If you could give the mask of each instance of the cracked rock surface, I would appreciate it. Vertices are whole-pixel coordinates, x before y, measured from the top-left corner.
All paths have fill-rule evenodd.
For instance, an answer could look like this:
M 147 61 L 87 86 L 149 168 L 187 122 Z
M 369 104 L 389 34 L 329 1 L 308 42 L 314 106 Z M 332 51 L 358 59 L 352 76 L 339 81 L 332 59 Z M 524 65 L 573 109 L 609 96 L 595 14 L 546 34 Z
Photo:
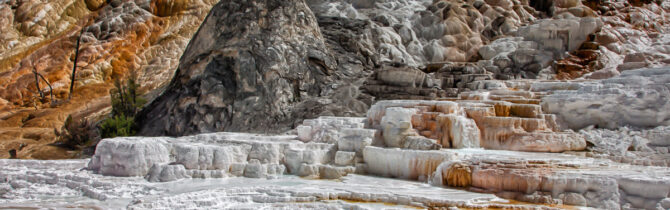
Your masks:
M 328 114 L 341 116 L 360 115 L 367 109 L 368 104 L 358 100 L 360 94 L 356 87 L 348 84 L 366 74 L 360 60 L 341 60 L 332 52 L 320 30 L 316 18 L 304 1 L 252 1 L 223 1 L 214 6 L 209 15 L 185 51 L 175 76 L 165 92 L 146 108 L 140 117 L 141 135 L 166 135 L 175 136 L 217 131 L 280 132 L 297 125 L 302 119 Z

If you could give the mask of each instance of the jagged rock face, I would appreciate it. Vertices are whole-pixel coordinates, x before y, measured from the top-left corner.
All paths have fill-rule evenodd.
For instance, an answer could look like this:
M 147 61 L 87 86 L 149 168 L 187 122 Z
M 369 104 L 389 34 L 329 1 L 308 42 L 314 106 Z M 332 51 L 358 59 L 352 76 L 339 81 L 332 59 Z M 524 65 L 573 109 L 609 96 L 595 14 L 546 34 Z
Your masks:
M 377 37 L 374 42 L 382 61 L 405 63 L 410 66 L 420 66 L 438 62 L 474 62 L 483 59 L 478 65 L 493 73 L 498 79 L 536 78 L 542 69 L 551 66 L 551 61 L 562 58 L 564 53 L 573 50 L 583 42 L 588 34 L 598 30 L 602 23 L 597 21 L 595 12 L 578 1 L 511 1 L 507 0 L 495 1 L 404 1 L 370 2 L 366 3 L 333 0 L 329 1 L 310 1 L 310 5 L 316 14 L 369 20 L 373 38 Z M 553 16 L 557 19 L 545 20 L 538 19 Z
M 520 27 L 516 32 L 517 37 L 504 38 L 498 39 L 487 45 L 479 49 L 480 54 L 486 61 L 482 62 L 488 70 L 494 73 L 498 79 L 528 78 L 534 79 L 543 74 L 542 70 L 550 66 L 554 60 L 563 58 L 564 53 L 573 51 L 580 47 L 583 42 L 587 40 L 588 35 L 600 30 L 602 23 L 599 19 L 590 17 L 570 17 L 558 19 L 544 19 L 536 21 L 531 25 Z
M 323 51 L 324 55 L 289 68 L 301 69 L 322 66 L 329 71 L 320 76 L 314 71 L 304 75 L 282 74 L 272 88 L 260 88 L 251 95 L 240 96 L 249 101 L 233 103 L 225 102 L 215 105 L 206 101 L 213 98 L 185 99 L 174 104 L 193 104 L 209 108 L 165 107 L 160 109 L 191 117 L 183 122 L 167 118 L 161 113 L 151 116 L 169 121 L 178 121 L 179 126 L 155 126 L 148 130 L 158 133 L 191 133 L 231 129 L 266 132 L 262 129 L 245 127 L 276 126 L 267 130 L 278 131 L 295 126 L 300 120 L 320 115 L 361 116 L 370 104 L 379 99 L 432 99 L 445 96 L 454 97 L 462 92 L 491 87 L 500 83 L 481 81 L 495 79 L 544 78 L 571 79 L 581 77 L 592 79 L 610 78 L 630 69 L 670 65 L 668 16 L 670 1 L 591 1 L 559 0 L 551 1 L 475 0 L 460 1 L 394 0 L 383 1 L 307 0 L 307 4 L 314 13 L 323 42 L 310 45 Z M 110 80 L 138 70 L 143 89 L 152 90 L 168 83 L 173 76 L 183 49 L 214 0 L 60 1 L 25 0 L 0 2 L 0 88 L 0 125 L 12 128 L 0 135 L 12 142 L 6 148 L 17 149 L 32 139 L 48 139 L 41 145 L 53 141 L 52 127 L 60 127 L 68 113 L 78 113 L 87 116 L 104 116 Z M 82 26 L 84 30 L 75 87 L 82 87 L 80 101 L 63 108 L 49 108 L 48 99 L 36 100 L 32 69 L 42 73 L 53 84 L 55 97 L 60 100 L 67 96 L 75 41 Z M 236 94 L 220 91 L 210 80 L 191 90 L 207 90 L 200 93 L 190 92 L 180 96 L 216 96 L 222 100 Z M 205 61 L 197 61 L 213 44 L 184 57 L 182 71 L 190 71 Z M 267 111 L 284 106 L 267 120 L 243 120 L 247 114 L 238 109 Z M 294 62 L 289 54 L 305 57 L 299 50 L 282 48 L 277 55 L 289 58 L 286 62 Z M 269 105 L 259 105 L 248 97 L 267 98 L 279 102 Z M 221 105 L 231 107 L 230 111 L 206 113 Z M 256 54 L 273 59 L 271 51 Z M 432 143 L 421 140 L 412 145 L 424 145 Z M 261 66 L 259 73 L 274 71 Z M 539 139 L 556 137 L 549 135 L 537 135 Z M 268 83 L 265 76 L 255 84 Z M 281 96 L 268 98 L 272 91 Z M 35 112 L 29 111 L 36 106 L 42 110 Z M 46 84 L 41 83 L 41 89 L 46 90 Z M 185 81 L 182 85 L 194 85 Z
M 569 79 L 582 77 L 588 79 L 602 79 L 616 76 L 623 71 L 646 67 L 656 67 L 667 66 L 668 56 L 667 48 L 668 38 L 664 32 L 668 30 L 668 9 L 670 9 L 670 3 L 665 1 L 589 1 L 585 4 L 597 11 L 604 25 L 600 31 L 594 34 L 593 38 L 586 42 L 576 51 L 572 52 L 570 56 L 557 62 L 555 68 L 558 79 Z
M 205 132 L 224 131 L 244 131 L 267 132 L 279 131 L 292 127 L 294 123 L 311 114 L 323 113 L 324 105 L 317 101 L 320 96 L 324 100 L 344 94 L 347 98 L 356 97 L 356 90 L 341 89 L 347 93 L 334 93 L 342 83 L 337 80 L 344 76 L 338 70 L 337 61 L 327 48 L 318 26 L 317 20 L 303 1 L 270 1 L 222 1 L 214 7 L 185 52 L 175 77 L 165 92 L 146 109 L 139 120 L 143 126 L 141 133 L 145 135 L 182 135 Z
M 634 2 L 622 1 L 510 1 L 389 1 L 381 2 L 367 1 L 363 3 L 356 1 L 329 0 L 308 2 L 318 16 L 333 16 L 367 20 L 371 23 L 369 26 L 380 61 L 399 62 L 413 67 L 448 61 L 457 62 L 467 61 L 480 67 L 493 74 L 495 79 L 538 78 L 549 79 L 553 78 L 570 79 L 581 77 L 597 79 L 615 76 L 621 71 L 644 67 L 655 67 L 667 65 L 667 39 L 663 31 L 667 31 L 669 2 L 665 1 Z M 645 59 L 638 59 L 639 55 L 644 55 Z
M 371 21 L 371 36 L 375 38 L 373 42 L 382 61 L 399 62 L 414 66 L 418 66 L 432 62 L 455 61 L 461 62 L 477 60 L 479 56 L 477 51 L 480 47 L 496 37 L 512 32 L 521 24 L 535 19 L 533 9 L 518 2 L 506 1 L 491 2 L 487 1 L 426 1 L 422 0 L 377 2 L 373 1 L 353 1 L 329 0 L 327 1 L 308 1 L 313 11 L 320 16 L 326 16 L 345 17 L 351 19 L 362 19 Z

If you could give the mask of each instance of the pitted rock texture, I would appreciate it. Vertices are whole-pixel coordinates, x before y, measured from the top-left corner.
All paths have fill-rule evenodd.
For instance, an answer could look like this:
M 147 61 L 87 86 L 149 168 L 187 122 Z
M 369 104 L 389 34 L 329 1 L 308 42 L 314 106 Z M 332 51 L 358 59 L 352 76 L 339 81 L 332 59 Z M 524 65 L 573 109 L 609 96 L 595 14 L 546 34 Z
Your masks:
M 582 49 L 573 52 L 571 56 L 563 60 L 557 61 L 558 66 L 554 66 L 559 79 L 569 79 L 581 77 L 588 79 L 601 79 L 616 76 L 623 71 L 647 67 L 660 67 L 668 65 L 668 38 L 667 33 L 670 21 L 669 17 L 670 3 L 666 1 L 590 1 L 585 4 L 596 10 L 603 22 L 602 30 L 594 34 L 594 39 L 582 46 Z
M 563 86 L 563 90 L 557 90 L 543 99 L 542 106 L 545 111 L 555 114 L 565 121 L 571 129 L 580 129 L 590 126 L 596 126 L 601 128 L 616 129 L 620 127 L 629 126 L 640 128 L 646 128 L 670 125 L 670 87 L 670 68 L 641 69 L 625 71 L 618 76 L 607 79 L 577 83 L 547 83 L 554 86 Z M 541 89 L 546 85 L 543 83 L 535 83 L 533 89 Z
M 383 2 L 327 0 L 328 1 L 308 1 L 312 9 L 317 15 L 370 20 L 373 36 L 380 37 L 373 42 L 377 49 L 382 61 L 397 62 L 405 63 L 411 66 L 417 66 L 432 62 L 456 61 L 461 62 L 475 60 L 479 57 L 477 50 L 483 45 L 495 38 L 514 31 L 522 24 L 537 19 L 533 16 L 536 11 L 525 2 L 499 1 L 454 1 L 450 0 L 438 1 L 387 1 Z
M 593 128 L 580 130 L 580 133 L 585 136 L 586 141 L 594 145 L 588 148 L 590 152 L 585 155 L 596 157 L 609 159 L 618 162 L 636 165 L 655 166 L 661 166 L 665 167 L 670 166 L 670 135 L 670 126 L 659 126 L 652 129 L 635 129 L 624 127 L 614 130 L 593 129 Z
M 550 1 L 533 2 L 523 1 L 417 1 L 355 2 L 333 0 L 329 1 L 309 1 L 311 7 L 318 16 L 332 16 L 368 20 L 372 37 L 377 37 L 371 44 L 375 46 L 381 62 L 403 63 L 410 66 L 421 66 L 443 62 L 467 62 L 474 63 L 480 60 L 479 66 L 494 74 L 496 78 L 502 79 L 551 77 L 547 72 L 539 73 L 544 69 L 552 66 L 552 61 L 563 58 L 565 52 L 573 51 L 585 41 L 588 35 L 600 30 L 602 22 L 594 11 L 579 1 L 556 2 Z
M 648 1 L 633 3 L 622 0 L 598 1 L 511 1 L 507 0 L 495 1 L 387 1 L 383 2 L 328 0 L 324 1 L 309 1 L 310 6 L 317 16 L 329 16 L 368 21 L 373 42 L 363 40 L 359 42 L 376 47 L 379 60 L 384 62 L 403 63 L 413 67 L 445 62 L 464 62 L 475 64 L 493 74 L 496 79 L 540 78 L 545 79 L 572 79 L 581 77 L 597 79 L 615 76 L 621 71 L 644 67 L 667 66 L 667 49 L 668 13 L 670 5 L 667 1 Z
M 357 100 L 360 91 L 349 85 L 348 78 L 357 79 L 363 72 L 361 67 L 352 71 L 340 70 L 348 66 L 332 54 L 319 29 L 317 20 L 305 3 L 299 0 L 287 1 L 222 1 L 215 6 L 185 51 L 175 76 L 166 91 L 144 110 L 140 117 L 141 135 L 184 135 L 204 132 L 231 131 L 277 132 L 290 129 L 303 119 L 316 117 L 321 114 L 358 115 L 365 111 L 367 105 Z
M 385 64 L 383 64 L 381 68 L 377 69 L 365 82 L 361 89 L 363 92 L 368 93 L 373 96 L 378 100 L 399 99 L 430 99 L 447 96 L 447 92 L 442 89 L 442 79 L 437 77 L 433 74 L 428 74 L 423 71 L 413 67 L 405 66 L 396 66 Z

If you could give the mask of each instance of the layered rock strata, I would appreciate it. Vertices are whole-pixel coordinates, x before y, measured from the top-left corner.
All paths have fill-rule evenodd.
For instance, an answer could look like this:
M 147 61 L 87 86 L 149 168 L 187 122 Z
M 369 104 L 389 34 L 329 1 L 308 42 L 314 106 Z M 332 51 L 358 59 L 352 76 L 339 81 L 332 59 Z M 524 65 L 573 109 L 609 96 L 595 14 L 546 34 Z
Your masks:
M 447 92 L 444 91 L 442 87 L 442 80 L 433 74 L 428 74 L 423 71 L 416 68 L 405 66 L 396 67 L 391 65 L 386 65 L 372 74 L 361 88 L 363 92 L 368 93 L 373 96 L 378 100 L 399 99 L 429 99 L 447 96 Z
M 425 71 L 429 72 L 433 72 L 437 75 L 436 77 L 441 79 L 442 83 L 442 87 L 447 93 L 447 97 L 454 97 L 458 96 L 458 93 L 477 90 L 483 88 L 476 85 L 477 84 L 484 80 L 491 80 L 495 78 L 495 75 L 478 65 L 471 63 L 463 63 L 447 62 L 445 63 L 433 63 L 425 66 Z
M 290 176 L 285 176 L 274 179 L 258 179 L 239 177 L 230 177 L 223 179 L 187 179 L 178 181 L 158 183 L 148 182 L 135 177 L 110 177 L 94 174 L 86 170 L 79 170 L 86 165 L 87 160 L 42 161 L 30 160 L 0 160 L 3 169 L 0 173 L 0 208 L 94 208 L 113 209 L 120 208 L 135 209 L 230 208 L 237 209 L 241 208 L 338 209 L 412 208 L 449 207 L 474 208 L 549 208 L 545 206 L 514 202 L 488 194 L 478 193 L 438 187 L 430 187 L 425 184 L 411 181 L 356 175 L 350 175 L 338 181 L 307 179 Z M 64 201 L 61 197 L 66 195 L 68 199 Z M 387 186 L 381 190 L 378 186 Z
M 670 183 L 667 178 L 668 168 L 649 169 L 644 167 L 618 164 L 603 160 L 576 157 L 571 155 L 554 154 L 545 154 L 499 151 L 467 150 L 414 151 L 368 147 L 364 151 L 368 174 L 419 180 L 427 180 L 433 184 L 466 188 L 474 191 L 495 193 L 499 196 L 529 202 L 564 204 L 612 209 L 625 207 L 653 209 L 662 206 L 663 200 L 667 198 L 668 187 Z M 652 175 L 643 175 L 638 171 L 657 170 L 658 174 Z M 629 169 L 621 172 L 622 168 Z
M 481 66 L 470 63 L 458 62 L 442 62 L 440 63 L 431 63 L 422 68 L 417 68 L 405 66 L 401 64 L 385 64 L 368 78 L 365 83 L 361 88 L 363 92 L 367 93 L 379 100 L 402 99 L 425 100 L 431 100 L 436 98 L 455 97 L 462 92 L 481 89 L 477 84 L 481 81 L 494 79 L 494 75 Z
M 172 138 L 156 138 L 149 141 L 141 141 L 136 138 L 123 138 L 112 141 L 104 141 L 99 144 L 97 154 L 108 154 L 94 156 L 89 164 L 88 168 L 102 174 L 120 176 L 143 176 L 150 181 L 171 181 L 183 178 L 220 178 L 230 176 L 243 176 L 253 178 L 270 178 L 280 176 L 285 173 L 300 174 L 306 176 L 323 174 L 321 178 L 332 176 L 340 177 L 340 170 L 353 172 L 353 168 L 335 168 L 331 170 L 330 166 L 321 166 L 333 160 L 335 148 L 333 144 L 304 144 L 298 141 L 294 140 L 295 136 L 263 136 L 248 134 L 223 133 L 225 134 L 204 134 L 196 136 L 176 139 Z M 191 144 L 198 141 L 200 144 Z
M 499 98 L 495 100 L 485 99 L 475 93 L 461 95 L 462 100 L 450 101 L 383 101 L 374 105 L 368 113 L 368 123 L 370 127 L 378 129 L 382 132 L 387 145 L 393 147 L 403 147 L 405 139 L 411 136 L 416 136 L 434 140 L 443 147 L 450 148 L 464 148 L 481 147 L 491 149 L 545 152 L 558 152 L 574 150 L 582 150 L 586 147 L 586 143 L 581 135 L 571 132 L 562 132 L 554 115 L 543 114 L 539 105 L 519 103 L 524 102 L 523 97 L 515 103 L 498 99 L 507 97 L 514 98 L 520 94 L 534 94 L 530 92 L 492 91 L 486 93 L 490 98 Z
M 494 193 L 499 197 L 537 203 L 562 204 L 617 209 L 623 206 L 642 208 L 661 206 L 670 188 L 669 171 L 665 168 L 652 168 L 615 163 L 609 160 L 583 157 L 568 154 L 534 153 L 472 149 L 423 150 L 376 147 L 369 142 L 375 134 L 360 128 L 342 128 L 339 140 L 335 144 L 297 141 L 298 136 L 262 136 L 250 134 L 219 133 L 177 138 L 126 138 L 106 139 L 99 145 L 96 154 L 89 163 L 88 168 L 100 174 L 123 176 L 143 176 L 150 181 L 171 181 L 187 178 L 216 178 L 242 176 L 254 178 L 280 178 L 284 173 L 323 179 L 341 179 L 349 173 L 366 174 L 429 182 L 434 185 L 458 187 L 477 192 Z M 346 119 L 324 118 L 322 124 L 343 125 Z M 645 173 L 649 170 L 657 170 L 653 174 Z M 652 188 L 656 190 L 639 190 L 644 188 Z
M 618 76 L 608 79 L 576 83 L 563 82 L 541 83 L 533 84 L 532 89 L 541 90 L 548 88 L 554 88 L 559 89 L 543 99 L 542 106 L 545 111 L 557 114 L 570 128 L 579 129 L 589 126 L 596 126 L 602 128 L 614 129 L 625 126 L 631 126 L 641 128 L 647 128 L 662 125 L 670 125 L 670 116 L 668 110 L 670 110 L 670 85 L 670 68 L 656 68 L 625 71 Z
M 625 127 L 614 130 L 588 129 L 581 130 L 580 133 L 585 136 L 586 141 L 594 145 L 589 148 L 589 152 L 583 155 L 594 157 L 603 158 L 618 162 L 635 165 L 654 166 L 660 166 L 665 167 L 670 166 L 670 154 L 666 151 L 670 151 L 669 126 L 659 126 L 652 129 L 643 129 L 641 130 Z

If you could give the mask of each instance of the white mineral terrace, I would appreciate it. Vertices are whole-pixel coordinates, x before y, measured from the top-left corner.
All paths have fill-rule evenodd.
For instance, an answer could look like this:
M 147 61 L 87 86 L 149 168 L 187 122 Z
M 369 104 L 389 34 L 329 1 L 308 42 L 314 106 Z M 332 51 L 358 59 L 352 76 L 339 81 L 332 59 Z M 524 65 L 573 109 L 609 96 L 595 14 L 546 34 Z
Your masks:
M 670 142 L 667 107 L 670 94 L 667 85 L 669 68 L 627 71 L 612 79 L 579 83 L 557 82 L 499 82 L 494 90 L 464 93 L 460 97 L 429 101 L 410 100 L 377 102 L 364 118 L 342 117 L 324 117 L 308 120 L 286 135 L 270 136 L 240 133 L 214 133 L 180 137 L 129 137 L 105 139 L 98 144 L 95 155 L 89 160 L 40 161 L 34 160 L 0 160 L 0 207 L 19 208 L 47 207 L 161 209 L 217 208 L 250 209 L 267 208 L 364 209 L 450 207 L 471 208 L 543 208 L 662 209 L 670 209 L 670 157 L 668 153 Z M 619 130 L 598 129 L 593 126 L 614 127 Z M 575 116 L 574 109 L 582 110 L 584 116 Z M 568 129 L 586 127 L 578 132 Z M 639 110 L 622 113 L 616 110 Z M 639 107 L 641 103 L 647 103 L 643 110 Z M 619 78 L 634 78 L 627 82 Z M 649 118 L 650 112 L 656 112 L 653 118 Z
M 308 179 L 288 175 L 273 179 L 259 179 L 240 177 L 209 179 L 185 179 L 177 181 L 157 183 L 149 182 L 140 177 L 115 177 L 98 175 L 84 169 L 88 160 L 48 161 L 22 160 L 0 160 L 3 166 L 2 179 L 10 179 L 8 183 L 0 185 L 0 191 L 4 197 L 0 202 L 0 208 L 92 208 L 115 209 L 125 208 L 136 209 L 155 209 L 222 208 L 245 209 L 274 208 L 308 208 L 317 209 L 366 208 L 373 209 L 396 208 L 412 208 L 423 207 L 427 204 L 436 205 L 449 205 L 473 207 L 495 207 L 518 206 L 493 195 L 435 187 L 428 184 L 417 182 L 357 175 L 349 175 L 337 181 Z M 531 204 L 522 206 L 535 207 Z

